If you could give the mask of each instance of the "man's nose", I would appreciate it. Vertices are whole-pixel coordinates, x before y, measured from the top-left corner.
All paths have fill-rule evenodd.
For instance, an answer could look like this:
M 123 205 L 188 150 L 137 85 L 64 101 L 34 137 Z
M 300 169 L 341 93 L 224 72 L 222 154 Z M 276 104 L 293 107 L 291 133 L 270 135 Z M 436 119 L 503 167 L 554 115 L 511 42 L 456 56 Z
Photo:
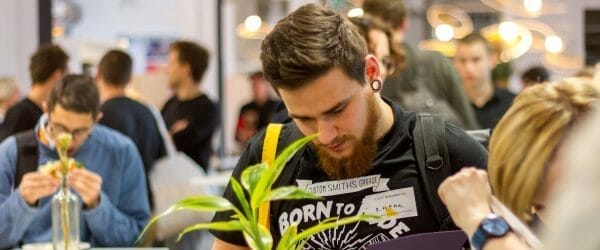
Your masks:
M 325 120 L 318 121 L 317 129 L 319 142 L 324 145 L 329 145 L 334 142 L 334 141 L 337 136 L 337 130 L 335 126 L 332 121 L 331 121 L 324 119 Z

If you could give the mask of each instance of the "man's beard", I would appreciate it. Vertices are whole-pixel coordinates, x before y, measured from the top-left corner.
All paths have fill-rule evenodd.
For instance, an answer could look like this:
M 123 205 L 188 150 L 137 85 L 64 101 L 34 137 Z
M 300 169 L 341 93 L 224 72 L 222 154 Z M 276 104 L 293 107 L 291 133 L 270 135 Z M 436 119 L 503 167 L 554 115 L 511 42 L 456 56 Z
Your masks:
M 329 178 L 336 180 L 354 178 L 359 177 L 367 173 L 373 167 L 371 166 L 377 150 L 377 140 L 375 136 L 378 123 L 379 111 L 376 106 L 374 95 L 369 95 L 367 100 L 368 104 L 367 116 L 367 122 L 361 140 L 351 135 L 347 135 L 334 139 L 341 142 L 348 142 L 352 144 L 351 149 L 352 151 L 348 157 L 337 158 L 331 155 L 323 145 L 314 145 L 318 153 L 321 169 L 326 173 Z

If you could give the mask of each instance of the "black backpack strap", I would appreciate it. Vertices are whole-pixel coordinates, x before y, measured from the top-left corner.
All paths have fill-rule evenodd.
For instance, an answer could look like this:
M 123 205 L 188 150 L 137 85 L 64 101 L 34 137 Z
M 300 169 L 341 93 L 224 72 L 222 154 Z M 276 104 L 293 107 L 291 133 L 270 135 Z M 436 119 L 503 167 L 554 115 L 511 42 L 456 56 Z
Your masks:
M 17 161 L 15 175 L 14 186 L 15 190 L 19 185 L 23 177 L 26 173 L 36 171 L 38 167 L 38 161 L 39 157 L 38 150 L 38 144 L 36 139 L 35 130 L 30 130 L 15 135 L 17 146 Z
M 440 230 L 447 230 L 450 225 L 450 219 L 449 214 L 438 195 L 438 188 L 445 178 L 451 175 L 451 169 L 449 158 L 448 149 L 445 140 L 445 126 L 443 120 L 437 116 L 425 113 L 417 114 L 416 122 L 412 132 L 414 143 L 415 154 L 417 159 L 418 169 L 421 182 L 424 187 L 426 194 L 428 200 L 436 219 L 440 225 Z

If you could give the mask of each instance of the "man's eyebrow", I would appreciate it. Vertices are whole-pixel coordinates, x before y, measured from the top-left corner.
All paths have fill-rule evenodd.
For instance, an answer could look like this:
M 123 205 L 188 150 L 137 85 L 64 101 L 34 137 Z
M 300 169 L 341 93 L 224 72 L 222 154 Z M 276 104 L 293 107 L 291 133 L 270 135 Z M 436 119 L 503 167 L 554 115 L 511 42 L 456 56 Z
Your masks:
M 324 114 L 331 114 L 336 112 L 340 109 L 347 105 L 352 97 L 349 97 L 339 102 L 331 108 L 322 113 Z
M 334 113 L 337 111 L 341 108 L 345 106 L 349 103 L 352 96 L 351 96 L 339 102 L 332 107 L 321 113 L 324 114 L 326 114 L 325 115 Z M 298 119 L 303 120 L 309 119 L 313 118 L 309 116 L 299 115 L 291 113 L 290 112 L 289 116 L 295 119 Z

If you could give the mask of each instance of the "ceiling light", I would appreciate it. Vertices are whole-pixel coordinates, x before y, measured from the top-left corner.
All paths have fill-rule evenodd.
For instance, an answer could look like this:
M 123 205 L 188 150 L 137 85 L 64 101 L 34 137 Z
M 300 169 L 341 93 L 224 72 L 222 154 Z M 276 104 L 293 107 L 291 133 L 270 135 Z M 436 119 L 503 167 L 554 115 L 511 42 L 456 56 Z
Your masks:
M 259 30 L 262 24 L 262 21 L 260 17 L 256 15 L 251 15 L 246 18 L 244 22 L 245 28 L 250 32 L 255 32 Z
M 441 41 L 445 41 L 443 42 L 450 41 L 454 36 L 454 31 L 452 27 L 450 25 L 446 24 L 441 24 L 435 27 L 435 36 Z
M 360 17 L 364 15 L 364 12 L 362 8 L 354 8 L 349 10 L 347 16 L 351 18 L 354 17 Z
M 552 53 L 558 53 L 562 52 L 563 47 L 563 43 L 561 38 L 555 35 L 550 36 L 546 37 L 544 45 L 545 45 L 546 50 L 547 50 Z

